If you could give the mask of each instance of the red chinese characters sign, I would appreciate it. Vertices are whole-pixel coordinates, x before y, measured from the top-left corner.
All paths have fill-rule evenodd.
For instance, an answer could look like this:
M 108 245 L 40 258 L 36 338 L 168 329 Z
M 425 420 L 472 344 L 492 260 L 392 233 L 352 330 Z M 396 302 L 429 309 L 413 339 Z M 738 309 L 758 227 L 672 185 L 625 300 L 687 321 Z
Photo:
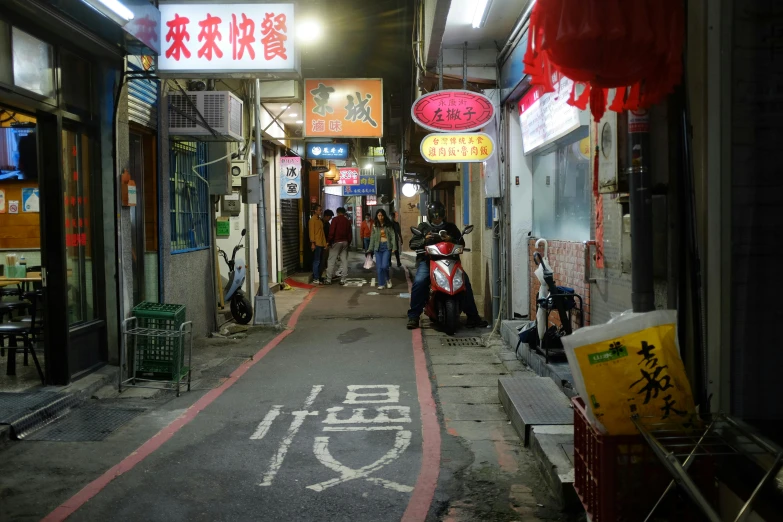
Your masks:
M 484 95 L 470 91 L 458 90 L 442 90 L 427 94 L 421 97 L 412 105 L 412 116 L 415 122 L 425 129 L 438 132 L 469 132 L 481 129 L 489 123 L 494 118 L 494 108 L 492 102 Z
M 352 186 L 360 184 L 360 172 L 358 168 L 350 167 L 339 168 L 339 180 L 335 180 L 327 178 L 324 179 L 326 186 Z
M 294 4 L 160 4 L 163 38 L 158 68 L 163 72 L 219 73 L 224 72 L 295 71 Z

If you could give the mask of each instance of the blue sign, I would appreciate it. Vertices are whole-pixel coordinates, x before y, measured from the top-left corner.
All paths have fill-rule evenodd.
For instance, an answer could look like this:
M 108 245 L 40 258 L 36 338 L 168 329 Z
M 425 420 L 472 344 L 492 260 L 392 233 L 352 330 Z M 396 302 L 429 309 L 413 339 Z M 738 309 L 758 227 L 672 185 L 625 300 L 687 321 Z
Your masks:
M 346 196 L 371 195 L 376 195 L 376 188 L 377 184 L 375 175 L 360 175 L 360 180 L 359 185 L 347 185 L 343 187 L 343 195 Z
M 524 35 L 501 68 L 500 80 L 501 92 L 501 100 L 504 101 L 510 96 L 519 85 L 525 77 L 523 59 L 528 46 L 528 32 L 526 31 Z
M 327 143 L 307 143 L 306 159 L 342 160 L 348 159 L 349 151 L 349 144 Z

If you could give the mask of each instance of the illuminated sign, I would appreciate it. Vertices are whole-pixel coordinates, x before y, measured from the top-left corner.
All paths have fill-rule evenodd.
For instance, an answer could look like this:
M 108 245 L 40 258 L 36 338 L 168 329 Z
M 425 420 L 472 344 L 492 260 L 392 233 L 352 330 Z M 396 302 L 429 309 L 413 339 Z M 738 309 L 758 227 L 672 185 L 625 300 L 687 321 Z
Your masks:
M 353 138 L 383 138 L 383 88 L 381 79 L 305 79 L 303 131 L 306 137 Z
M 532 88 L 522 99 L 519 104 L 520 124 L 522 129 L 523 145 L 523 154 L 528 154 L 537 149 L 548 144 L 578 128 L 580 124 L 579 109 L 568 104 L 567 101 L 573 85 L 572 81 L 565 77 L 559 78 L 555 76 L 555 92 L 544 93 L 541 86 Z
M 469 132 L 481 129 L 489 123 L 494 118 L 494 108 L 492 102 L 484 95 L 470 91 L 460 90 L 442 90 L 427 94 L 421 97 L 412 105 L 412 117 L 417 124 L 428 130 L 439 132 Z
M 340 185 L 344 186 L 355 185 L 360 185 L 360 172 L 358 168 L 354 167 L 345 167 L 337 169 L 339 172 L 339 177 L 335 179 L 325 176 L 324 180 L 326 186 L 331 186 Z
M 465 163 L 484 162 L 494 154 L 495 146 L 494 140 L 488 135 L 484 133 L 457 133 L 452 134 L 429 134 L 422 140 L 420 149 L 422 157 L 428 162 L 437 163 Z

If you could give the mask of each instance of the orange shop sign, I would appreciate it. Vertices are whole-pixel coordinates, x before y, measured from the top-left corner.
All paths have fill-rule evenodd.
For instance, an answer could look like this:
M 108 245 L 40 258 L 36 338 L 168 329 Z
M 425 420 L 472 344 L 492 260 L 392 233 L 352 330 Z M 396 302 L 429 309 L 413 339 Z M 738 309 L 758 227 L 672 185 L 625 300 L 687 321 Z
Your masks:
M 379 138 L 383 136 L 383 88 L 381 79 L 305 79 L 304 108 L 304 136 L 311 137 L 348 138 Z
M 422 157 L 428 162 L 437 163 L 461 163 L 482 162 L 486 161 L 494 154 L 495 144 L 493 140 L 487 133 L 438 133 L 428 135 L 422 140 L 420 148 Z

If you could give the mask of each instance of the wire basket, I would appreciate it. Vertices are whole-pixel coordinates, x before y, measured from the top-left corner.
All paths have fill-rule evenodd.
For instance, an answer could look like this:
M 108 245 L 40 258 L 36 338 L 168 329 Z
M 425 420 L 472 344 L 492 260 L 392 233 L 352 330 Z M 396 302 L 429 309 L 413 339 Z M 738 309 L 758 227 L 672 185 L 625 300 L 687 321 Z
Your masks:
M 174 380 L 182 377 L 189 370 L 184 365 L 184 341 L 178 332 L 186 317 L 186 307 L 182 305 L 144 302 L 133 308 L 133 314 L 137 319 L 137 328 L 146 330 L 145 335 L 135 336 L 136 376 L 157 379 Z M 180 375 L 176 375 L 178 368 Z

